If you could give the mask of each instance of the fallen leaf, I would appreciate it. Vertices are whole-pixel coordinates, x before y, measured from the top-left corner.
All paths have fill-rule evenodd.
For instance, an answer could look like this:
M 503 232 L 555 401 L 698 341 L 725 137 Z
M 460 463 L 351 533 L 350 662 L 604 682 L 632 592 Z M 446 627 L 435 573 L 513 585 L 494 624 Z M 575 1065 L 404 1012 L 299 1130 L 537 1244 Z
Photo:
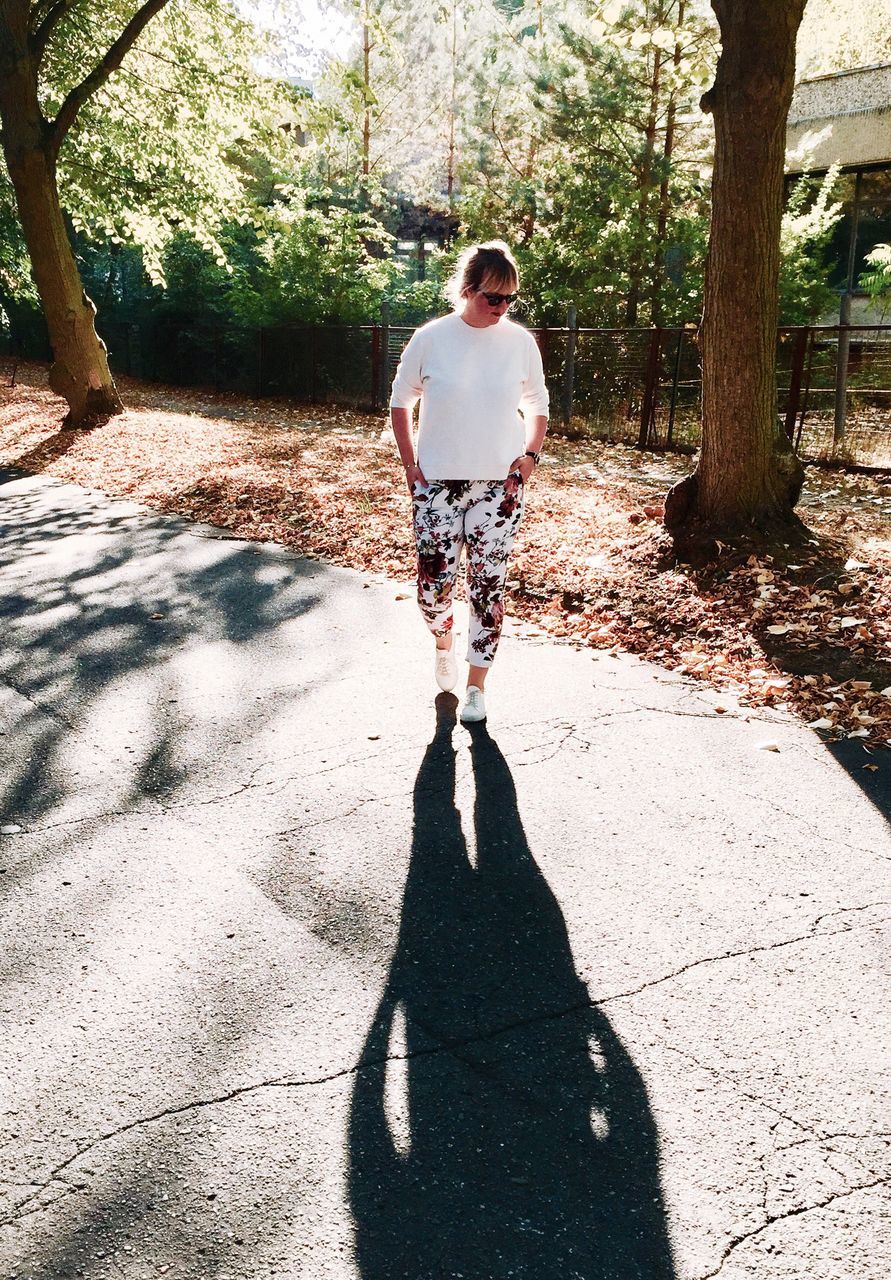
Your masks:
M 780 752 L 780 747 L 774 740 L 767 740 L 756 744 L 756 749 L 771 752 Z

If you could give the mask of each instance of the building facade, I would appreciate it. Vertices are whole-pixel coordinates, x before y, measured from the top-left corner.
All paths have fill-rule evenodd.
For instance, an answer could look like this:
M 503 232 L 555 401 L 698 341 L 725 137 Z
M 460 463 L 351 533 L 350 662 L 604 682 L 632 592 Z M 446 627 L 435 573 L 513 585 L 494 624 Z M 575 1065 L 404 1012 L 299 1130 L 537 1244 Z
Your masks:
M 891 62 L 804 80 L 795 89 L 787 126 L 787 169 L 790 180 L 805 174 L 820 176 L 836 164 L 842 169 L 836 197 L 843 202 L 844 215 L 834 233 L 828 250 L 832 267 L 831 281 L 840 291 L 851 294 L 851 320 L 863 323 L 880 320 L 880 311 L 859 286 L 860 277 L 869 266 L 865 258 L 878 243 L 891 243 Z

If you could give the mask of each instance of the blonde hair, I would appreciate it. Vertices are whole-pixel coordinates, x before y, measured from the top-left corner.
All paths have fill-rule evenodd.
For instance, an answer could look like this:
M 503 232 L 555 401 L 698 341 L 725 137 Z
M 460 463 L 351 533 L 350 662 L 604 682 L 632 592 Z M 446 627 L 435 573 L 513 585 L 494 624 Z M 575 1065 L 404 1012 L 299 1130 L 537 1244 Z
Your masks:
M 481 288 L 484 280 L 491 280 L 493 287 L 492 291 L 517 291 L 519 284 L 519 271 L 515 260 L 508 245 L 498 239 L 481 244 L 469 246 L 459 255 L 452 274 L 442 290 L 456 311 L 471 293 Z

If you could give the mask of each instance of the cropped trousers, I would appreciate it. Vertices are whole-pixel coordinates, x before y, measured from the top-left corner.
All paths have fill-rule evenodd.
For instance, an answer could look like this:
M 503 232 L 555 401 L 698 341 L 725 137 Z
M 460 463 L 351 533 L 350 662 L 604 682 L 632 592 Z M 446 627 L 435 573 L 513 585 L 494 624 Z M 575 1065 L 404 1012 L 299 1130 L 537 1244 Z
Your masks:
M 508 560 L 524 508 L 524 486 L 521 474 L 517 470 L 501 481 L 432 481 L 425 485 L 415 482 L 412 489 L 413 523 L 417 554 L 417 598 L 422 615 L 433 636 L 445 636 L 453 627 L 453 595 L 462 549 L 466 548 L 466 575 L 470 608 L 467 660 L 472 666 L 489 666 L 494 659 L 502 629 L 504 613 L 504 589 Z

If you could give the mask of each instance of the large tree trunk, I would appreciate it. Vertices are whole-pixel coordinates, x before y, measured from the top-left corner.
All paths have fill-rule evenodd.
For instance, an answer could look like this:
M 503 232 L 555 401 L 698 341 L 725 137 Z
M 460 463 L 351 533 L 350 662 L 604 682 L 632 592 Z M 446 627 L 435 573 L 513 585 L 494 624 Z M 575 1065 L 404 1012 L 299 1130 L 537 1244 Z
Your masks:
M 56 181 L 55 157 L 47 124 L 39 110 L 35 73 L 25 31 L 6 28 L 0 51 L 0 114 L 3 124 L 3 148 L 9 172 L 16 195 L 20 219 L 32 266 L 32 273 L 42 303 L 54 356 L 49 385 L 70 405 L 65 425 L 76 425 L 120 412 L 123 408 L 109 370 L 106 349 L 94 329 L 95 308 L 84 292 L 60 205 Z
M 752 524 L 764 528 L 792 520 L 804 473 L 779 425 L 776 404 L 776 357 L 779 255 L 786 121 L 794 84 L 795 43 L 806 0 L 711 0 L 721 28 L 722 47 L 714 83 L 701 104 L 714 115 L 716 143 L 710 236 L 701 336 L 703 357 L 702 448 L 697 472 L 668 495 L 665 522 L 674 529 L 691 520 L 708 527 L 730 529 Z

